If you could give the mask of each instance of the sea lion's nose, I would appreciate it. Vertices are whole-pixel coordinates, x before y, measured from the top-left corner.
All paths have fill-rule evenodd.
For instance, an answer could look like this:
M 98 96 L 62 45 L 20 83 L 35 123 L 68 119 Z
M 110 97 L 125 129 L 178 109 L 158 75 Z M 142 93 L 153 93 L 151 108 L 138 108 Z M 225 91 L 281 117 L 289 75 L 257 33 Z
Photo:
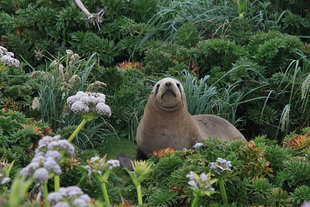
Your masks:
M 166 86 L 169 87 L 171 86 L 171 82 L 166 82 Z

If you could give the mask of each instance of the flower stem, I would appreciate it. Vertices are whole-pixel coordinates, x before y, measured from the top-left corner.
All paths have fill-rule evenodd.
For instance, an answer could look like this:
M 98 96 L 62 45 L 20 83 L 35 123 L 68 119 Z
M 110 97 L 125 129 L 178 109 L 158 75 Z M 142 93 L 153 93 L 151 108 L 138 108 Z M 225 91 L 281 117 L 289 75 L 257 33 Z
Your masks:
M 111 206 L 108 195 L 105 183 L 103 182 L 102 181 L 101 186 L 102 190 L 105 201 L 107 205 L 107 206 Z
M 47 202 L 48 192 L 47 183 L 48 182 L 44 183 L 43 184 L 44 197 L 45 207 L 48 207 L 49 206 Z
M 75 137 L 78 133 L 83 127 L 86 123 L 87 121 L 88 120 L 84 119 L 82 121 L 72 134 L 68 139 L 69 142 L 71 142 Z
M 224 182 L 223 178 L 219 178 L 219 184 L 222 197 L 223 201 L 225 205 L 228 205 L 228 202 L 225 188 L 224 183 Z
M 191 207 L 196 207 L 198 205 L 199 197 L 198 195 L 195 195 L 195 197 Z
M 143 205 L 142 197 L 141 184 L 139 183 L 136 188 L 137 190 L 138 201 L 138 205 L 141 206 Z
M 59 191 L 60 183 L 60 179 L 59 175 L 55 175 L 54 178 L 54 191 L 57 192 Z

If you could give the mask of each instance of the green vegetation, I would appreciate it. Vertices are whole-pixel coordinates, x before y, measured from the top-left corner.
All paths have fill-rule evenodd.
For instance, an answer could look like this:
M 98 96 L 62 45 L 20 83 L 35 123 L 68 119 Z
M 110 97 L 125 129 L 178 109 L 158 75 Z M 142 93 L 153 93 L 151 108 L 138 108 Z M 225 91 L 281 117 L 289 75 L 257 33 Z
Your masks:
M 35 185 L 36 181 L 19 177 L 19 171 L 31 162 L 40 139 L 44 136 L 53 136 L 60 134 L 63 139 L 68 139 L 83 119 L 69 109 L 66 99 L 81 90 L 104 94 L 112 112 L 112 117 L 100 117 L 86 123 L 73 140 L 76 152 L 72 159 L 61 163 L 60 187 L 76 185 L 97 201 L 92 206 L 117 205 L 121 203 L 120 197 L 124 199 L 122 207 L 130 204 L 149 206 L 224 206 L 223 201 L 231 206 L 297 206 L 310 199 L 310 131 L 310 8 L 309 1 L 276 0 L 165 0 L 81 0 L 88 11 L 96 16 L 88 18 L 72 0 L 0 0 L 0 162 L 9 167 L 0 166 L 0 206 L 41 206 L 45 204 L 36 202 L 35 197 L 40 194 Z M 201 149 L 175 152 L 169 149 L 157 153 L 145 166 L 151 165 L 151 170 L 140 180 L 119 167 L 107 170 L 109 179 L 105 178 L 104 187 L 100 179 L 88 179 L 87 161 L 96 156 L 114 159 L 120 154 L 135 158 L 135 134 L 150 92 L 155 82 L 164 77 L 174 77 L 182 82 L 187 97 L 188 109 L 191 114 L 215 114 L 228 120 L 243 132 L 249 143 L 223 143 L 210 138 Z M 215 162 L 219 157 L 231 162 L 233 170 L 219 177 L 210 167 L 210 162 Z M 11 64 L 5 57 L 6 49 L 14 54 L 19 64 Z M 197 175 L 191 184 L 186 176 L 191 170 Z M 203 186 L 210 186 L 207 191 L 195 187 L 194 181 Z M 50 181 L 44 190 L 52 192 L 53 186 Z M 29 197 L 24 198 L 26 191 L 31 191 Z M 102 9 L 103 13 L 96 15 Z

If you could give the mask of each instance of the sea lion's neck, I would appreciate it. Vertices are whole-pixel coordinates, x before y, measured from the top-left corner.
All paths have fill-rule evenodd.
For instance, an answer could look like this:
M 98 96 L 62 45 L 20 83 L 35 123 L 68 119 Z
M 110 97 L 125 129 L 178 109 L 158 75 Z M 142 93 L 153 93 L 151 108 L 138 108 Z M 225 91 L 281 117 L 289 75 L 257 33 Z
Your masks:
M 164 110 L 156 105 L 155 99 L 147 102 L 146 109 L 145 111 L 148 111 L 148 113 L 144 114 L 144 118 L 147 119 L 151 119 L 155 121 L 157 119 L 162 121 L 163 120 L 167 120 L 167 121 L 171 120 L 175 120 L 182 121 L 183 119 L 182 117 L 186 114 L 187 117 L 188 112 L 187 108 L 184 107 L 187 105 L 180 105 L 177 107 L 175 107 L 175 110 Z

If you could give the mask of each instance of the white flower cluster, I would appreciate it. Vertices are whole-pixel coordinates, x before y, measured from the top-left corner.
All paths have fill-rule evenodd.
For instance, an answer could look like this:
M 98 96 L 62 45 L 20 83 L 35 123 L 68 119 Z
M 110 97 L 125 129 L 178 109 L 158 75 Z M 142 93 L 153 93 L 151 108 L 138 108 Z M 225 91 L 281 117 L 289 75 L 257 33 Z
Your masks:
M 105 157 L 101 158 L 97 156 L 96 157 L 92 157 L 88 162 L 88 165 L 85 166 L 88 171 L 88 176 L 91 177 L 92 173 L 96 173 L 100 175 L 102 175 L 106 169 L 107 168 L 111 170 L 112 169 L 120 166 L 120 162 L 117 160 L 113 160 L 113 159 L 106 161 Z
M 66 156 L 71 157 L 74 155 L 75 150 L 72 144 L 71 144 L 66 140 L 60 140 L 60 136 L 58 135 L 53 137 L 49 136 L 46 136 L 41 139 L 38 144 L 38 148 L 35 151 L 35 155 L 31 162 L 26 167 L 21 170 L 20 175 L 29 177 L 32 176 L 40 183 L 44 183 L 47 182 L 50 174 L 55 174 L 60 175 L 62 172 L 59 164 L 62 156 Z
M 105 99 L 106 99 L 105 95 L 101 93 L 97 93 L 85 92 L 80 91 L 76 93 L 76 95 L 68 97 L 67 102 L 67 104 L 71 106 L 71 110 L 75 113 L 82 113 L 95 112 L 99 114 L 100 115 L 111 116 L 111 110 L 109 106 L 105 104 Z
M 0 173 L 0 185 L 3 185 L 7 183 L 11 180 L 9 177 L 5 177 L 5 175 L 1 172 Z M 6 163 L 0 162 L 0 169 L 2 172 L 2 170 L 6 165 Z
M 88 207 L 90 202 L 91 202 L 91 198 L 86 194 L 84 194 L 82 190 L 79 187 L 75 186 L 71 186 L 69 187 L 65 187 L 67 188 L 61 187 L 58 192 L 54 192 L 49 194 L 47 198 L 47 202 L 53 207 L 70 207 L 70 203 L 74 207 Z
M 204 146 L 204 143 L 199 142 L 195 143 L 195 145 L 191 148 L 196 149 L 200 148 Z
M 20 63 L 19 60 L 15 59 L 14 57 L 14 53 L 10 52 L 8 52 L 8 50 L 4 47 L 0 46 L 0 62 L 2 62 L 6 65 L 14 66 L 14 67 L 18 68 Z
M 309 201 L 302 203 L 303 204 L 299 207 L 310 207 L 310 201 Z
M 187 183 L 191 186 L 192 186 L 193 190 L 202 189 L 200 190 L 211 192 L 215 190 L 212 186 L 213 182 L 212 183 L 210 174 L 201 173 L 200 176 L 195 173 L 192 171 L 191 171 L 185 176 L 191 180 Z
M 221 174 L 226 171 L 231 171 L 231 166 L 232 168 L 231 162 L 221 158 L 217 158 L 216 162 L 211 162 L 210 164 L 210 168 L 213 169 L 216 173 L 220 175 Z

